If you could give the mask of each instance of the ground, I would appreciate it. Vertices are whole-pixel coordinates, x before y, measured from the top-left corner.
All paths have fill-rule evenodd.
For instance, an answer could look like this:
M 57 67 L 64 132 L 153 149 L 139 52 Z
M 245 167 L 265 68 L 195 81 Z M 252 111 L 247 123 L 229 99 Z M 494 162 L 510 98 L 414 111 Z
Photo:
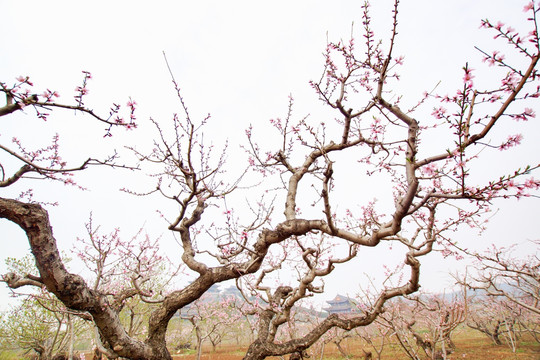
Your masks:
M 512 353 L 511 347 L 505 345 L 501 346 L 493 345 L 487 337 L 475 331 L 466 330 L 456 334 L 455 339 L 457 350 L 449 358 L 453 360 L 463 359 L 472 360 L 540 360 L 540 344 L 529 339 L 522 340 L 516 353 Z M 203 353 L 202 360 L 241 360 L 246 348 L 240 348 L 236 346 L 229 345 L 218 348 L 214 353 L 210 347 L 203 347 Z M 360 341 L 353 339 L 348 339 L 344 341 L 343 346 L 351 355 L 350 359 L 363 359 L 363 345 Z M 408 359 L 397 346 L 388 346 L 384 349 L 381 360 L 403 360 Z M 328 344 L 325 349 L 323 360 L 334 360 L 343 359 L 336 346 L 332 344 Z M 196 360 L 196 354 L 188 354 L 184 355 L 176 355 L 172 358 L 178 360 Z M 320 354 L 317 354 L 309 359 L 320 360 Z M 269 359 L 276 360 L 281 358 L 269 358 Z
M 450 357 L 451 360 L 540 360 L 540 344 L 532 339 L 524 337 L 520 342 L 515 354 L 508 345 L 494 346 L 487 337 L 479 332 L 465 328 L 455 334 L 454 339 L 457 349 Z M 204 346 L 202 360 L 241 360 L 247 348 L 235 345 L 222 345 L 213 353 L 211 346 Z M 357 339 L 347 339 L 343 341 L 342 346 L 350 355 L 349 359 L 364 359 L 363 349 L 371 350 Z M 325 346 L 324 355 L 321 359 L 320 353 L 311 353 L 311 360 L 334 360 L 343 359 L 336 346 L 331 343 Z M 386 345 L 380 360 L 404 360 L 408 359 L 397 345 Z M 196 360 L 196 353 L 192 350 L 186 353 L 173 355 L 173 360 Z M 20 357 L 0 351 L 0 360 L 7 360 L 20 359 Z M 86 359 L 92 359 L 92 353 L 85 353 Z M 283 358 L 275 357 L 268 360 L 280 360 Z

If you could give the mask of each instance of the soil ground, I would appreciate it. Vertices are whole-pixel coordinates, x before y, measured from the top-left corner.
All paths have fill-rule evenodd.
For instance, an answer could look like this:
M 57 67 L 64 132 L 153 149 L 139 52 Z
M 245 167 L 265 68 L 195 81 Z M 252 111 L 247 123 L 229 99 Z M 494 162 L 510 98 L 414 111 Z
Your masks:
M 495 346 L 486 336 L 474 331 L 458 332 L 454 337 L 454 341 L 456 345 L 456 350 L 448 359 L 455 360 L 540 360 L 540 344 L 530 339 L 525 338 L 520 341 L 517 351 L 513 353 L 511 348 L 507 345 Z M 241 360 L 247 348 L 234 345 L 221 345 L 214 353 L 210 347 L 203 346 L 203 351 L 202 360 Z M 342 342 L 342 346 L 349 355 L 349 359 L 364 359 L 363 350 L 374 351 L 357 339 L 347 339 Z M 384 349 L 380 360 L 404 360 L 408 359 L 399 348 L 396 344 L 387 344 Z M 332 360 L 345 359 L 334 344 L 331 343 L 326 345 L 322 360 Z M 195 360 L 196 358 L 194 351 L 187 352 L 189 353 L 172 355 L 174 360 Z M 310 360 L 321 360 L 320 353 L 311 355 Z M 288 356 L 284 358 L 275 357 L 269 359 L 275 360 L 288 359 Z M 86 354 L 86 359 L 92 358 L 90 354 Z M 373 359 L 376 359 L 376 355 L 373 351 Z

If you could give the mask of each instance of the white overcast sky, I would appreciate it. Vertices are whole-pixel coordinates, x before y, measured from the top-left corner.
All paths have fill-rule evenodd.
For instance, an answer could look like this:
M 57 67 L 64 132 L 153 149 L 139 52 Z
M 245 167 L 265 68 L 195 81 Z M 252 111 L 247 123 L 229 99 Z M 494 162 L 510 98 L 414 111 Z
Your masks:
M 29 75 L 39 91 L 45 88 L 57 90 L 66 102 L 71 102 L 75 87 L 80 84 L 83 69 L 93 73 L 87 104 L 96 110 L 105 109 L 112 102 L 125 103 L 130 95 L 138 104 L 139 131 L 128 134 L 116 131 L 112 139 L 101 140 L 101 126 L 93 133 L 85 124 L 86 118 L 64 113 L 51 118 L 45 125 L 29 115 L 1 119 L 0 141 L 7 143 L 12 136 L 18 136 L 32 144 L 46 144 L 55 131 L 59 131 L 68 154 L 76 160 L 79 149 L 107 151 L 127 140 L 134 145 L 148 140 L 147 119 L 151 116 L 165 124 L 173 112 L 180 112 L 163 58 L 164 50 L 194 118 L 212 114 L 214 131 L 209 132 L 229 139 L 233 147 L 244 141 L 244 129 L 251 123 L 255 126 L 286 113 L 288 94 L 295 96 L 297 116 L 317 115 L 320 108 L 308 81 L 320 77 L 327 38 L 333 41 L 349 39 L 353 22 L 359 48 L 361 44 L 362 1 L 234 1 L 16 1 L 0 0 L 0 31 L 2 35 L 0 58 L 0 81 L 11 83 L 19 75 Z M 461 68 L 467 60 L 474 68 L 481 67 L 481 57 L 473 45 L 494 49 L 491 33 L 479 29 L 480 19 L 502 20 L 518 27 L 524 25 L 523 2 L 515 0 L 403 0 L 400 6 L 399 25 L 396 54 L 405 55 L 401 86 L 407 103 L 413 103 L 441 80 L 442 88 L 455 89 L 461 82 Z M 60 200 L 60 206 L 49 210 L 60 248 L 68 251 L 77 236 L 84 236 L 84 223 L 92 210 L 95 220 L 108 229 L 119 226 L 125 235 L 132 235 L 143 223 L 152 234 L 163 234 L 164 245 L 178 251 L 154 210 L 166 206 L 146 199 L 134 199 L 114 191 L 123 186 L 137 187 L 137 176 L 125 172 L 93 170 L 79 177 L 81 184 L 91 189 L 85 193 L 68 188 L 32 183 L 37 198 L 44 201 Z M 455 237 L 486 243 L 523 242 L 538 238 L 538 203 L 533 198 L 511 202 L 492 220 L 492 227 L 479 239 L 474 232 L 458 232 Z M 9 256 L 20 257 L 29 252 L 26 237 L 11 224 L 0 222 L 0 270 L 4 271 L 3 260 Z M 426 290 L 440 291 L 453 283 L 447 275 L 450 266 L 462 266 L 452 261 L 444 262 L 436 254 L 422 266 Z M 373 24 L 377 37 L 387 39 L 390 31 L 392 0 L 378 0 L 372 6 Z M 327 281 L 328 299 L 337 292 L 355 294 L 362 280 L 361 274 L 348 283 L 339 279 L 352 278 L 341 273 L 338 280 Z M 537 163 L 540 150 L 537 133 L 529 131 L 521 157 L 531 156 L 531 163 Z M 7 303 L 8 291 L 3 285 L 0 289 L 0 306 Z M 1 190 L 8 197 L 22 190 L 21 188 Z

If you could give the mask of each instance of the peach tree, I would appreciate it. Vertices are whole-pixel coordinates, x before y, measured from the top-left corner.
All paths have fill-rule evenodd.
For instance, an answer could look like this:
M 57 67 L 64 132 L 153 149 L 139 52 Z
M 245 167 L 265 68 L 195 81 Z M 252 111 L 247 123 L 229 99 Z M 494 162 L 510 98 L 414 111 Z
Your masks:
M 256 338 L 249 348 L 244 359 L 258 359 L 289 354 L 295 359 L 332 328 L 349 330 L 371 324 L 383 310 L 386 300 L 414 293 L 420 288 L 421 259 L 437 250 L 446 255 L 458 254 L 451 234 L 462 225 L 480 228 L 492 203 L 501 198 L 518 198 L 536 193 L 540 183 L 531 175 L 540 165 L 522 163 L 518 158 L 487 173 L 483 169 L 502 151 L 512 151 L 524 138 L 513 129 L 536 116 L 529 104 L 540 96 L 537 70 L 539 43 L 536 17 L 539 7 L 531 1 L 524 8 L 530 32 L 523 34 L 500 22 L 482 21 L 482 27 L 492 31 L 499 42 L 499 50 L 479 49 L 486 66 L 494 66 L 485 82 L 471 65 L 464 64 L 457 91 L 442 95 L 434 91 L 417 94 L 414 103 L 406 104 L 396 89 L 403 57 L 396 54 L 399 1 L 395 1 L 388 39 L 379 41 L 372 30 L 368 2 L 362 16 L 362 47 L 354 40 L 327 44 L 323 75 L 311 85 L 324 107 L 335 114 L 325 122 L 308 117 L 295 118 L 291 96 L 287 116 L 271 120 L 267 130 L 262 124 L 249 127 L 242 145 L 247 154 L 246 169 L 236 178 L 228 173 L 227 149 L 216 149 L 204 134 L 211 117 L 197 121 L 189 112 L 177 82 L 172 78 L 182 110 L 166 125 L 152 118 L 157 133 L 150 152 L 130 146 L 139 159 L 139 167 L 147 169 L 156 183 L 151 189 L 123 189 L 136 195 L 161 196 L 174 203 L 178 213 L 162 213 L 182 248 L 181 262 L 194 274 L 194 281 L 153 298 L 157 305 L 148 319 L 144 341 L 129 335 L 121 322 L 110 295 L 88 284 L 81 276 L 69 272 L 61 260 L 45 206 L 25 199 L 0 198 L 0 217 L 19 225 L 26 232 L 39 274 L 4 275 L 7 286 L 40 286 L 54 294 L 66 307 L 89 315 L 97 328 L 109 356 L 139 359 L 172 359 L 166 345 L 167 325 L 178 311 L 200 298 L 214 284 L 235 279 L 251 311 L 258 319 Z M 389 243 L 404 259 L 395 271 L 397 277 L 379 289 L 372 304 L 353 316 L 332 315 L 313 326 L 288 338 L 280 337 L 280 330 L 291 321 L 300 300 L 324 291 L 324 281 L 340 264 L 362 260 L 364 248 L 381 247 Z M 0 117 L 32 109 L 38 119 L 46 118 L 51 110 L 73 109 L 107 125 L 107 136 L 115 126 L 134 128 L 134 101 L 127 103 L 127 121 L 118 115 L 121 107 L 113 104 L 108 116 L 99 116 L 83 104 L 88 74 L 83 85 L 78 88 L 74 105 L 58 104 L 55 92 L 47 90 L 41 95 L 32 95 L 30 79 L 21 76 L 14 85 L 1 84 L 7 102 L 0 110 Z M 2 166 L 2 188 L 33 177 L 73 183 L 72 174 L 93 165 L 118 166 L 116 158 L 92 159 L 70 167 L 61 158 L 57 139 L 46 149 L 31 151 L 15 139 L 12 147 L 1 143 L 2 155 L 22 165 L 11 173 Z M 149 298 L 151 294 L 140 286 L 144 278 L 133 268 L 131 295 Z M 392 196 L 392 204 L 379 205 L 374 199 L 379 194 Z M 295 278 L 282 283 L 280 275 L 293 269 Z M 376 187 L 364 186 L 369 179 L 385 179 Z M 249 199 L 241 208 L 234 199 L 239 196 Z

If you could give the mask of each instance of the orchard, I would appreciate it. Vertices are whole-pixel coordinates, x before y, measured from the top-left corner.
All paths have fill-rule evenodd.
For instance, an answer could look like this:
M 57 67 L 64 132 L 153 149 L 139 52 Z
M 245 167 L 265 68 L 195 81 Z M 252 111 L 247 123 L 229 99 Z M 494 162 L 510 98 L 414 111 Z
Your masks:
M 491 47 L 476 47 L 476 57 L 453 67 L 460 69 L 459 77 L 451 79 L 452 92 L 433 78 L 433 87 L 412 95 L 400 81 L 408 50 L 399 46 L 402 24 L 412 20 L 401 17 L 402 2 L 395 0 L 386 19 L 374 19 L 370 2 L 364 3 L 348 39 L 334 40 L 330 35 L 320 63 L 322 69 L 308 84 L 325 117 L 297 113 L 297 98 L 290 94 L 283 116 L 252 123 L 233 139 L 222 140 L 218 123 L 234 119 L 217 119 L 190 108 L 189 93 L 166 51 L 161 54 L 178 110 L 168 118 L 140 115 L 161 105 L 126 95 L 123 101 L 94 109 L 89 100 L 97 73 L 86 71 L 73 81 L 75 92 L 67 96 L 35 82 L 30 74 L 0 81 L 4 102 L 0 107 L 2 123 L 23 133 L 33 121 L 56 132 L 49 144 L 39 146 L 25 138 L 0 136 L 0 218 L 21 228 L 28 240 L 31 258 L 11 260 L 1 279 L 14 295 L 27 299 L 27 308 L 37 317 L 50 318 L 64 338 L 36 352 L 43 358 L 52 357 L 53 349 L 73 347 L 73 338 L 86 323 L 98 353 L 113 359 L 172 359 L 172 344 L 185 328 L 192 329 L 200 358 L 203 341 L 211 341 L 215 349 L 227 334 L 225 329 L 237 326 L 249 343 L 242 358 L 246 360 L 285 356 L 298 360 L 317 347 L 349 334 L 364 338 L 380 356 L 382 349 L 370 329 L 384 338 L 395 335 L 411 358 L 444 358 L 455 349 L 451 333 L 466 323 L 491 337 L 494 343 L 502 342 L 479 310 L 470 318 L 467 291 L 480 290 L 500 305 L 522 308 L 523 328 L 538 340 L 538 329 L 533 326 L 540 312 L 538 240 L 529 242 L 528 258 L 512 255 L 512 244 L 526 239 L 508 239 L 505 248 L 485 244 L 485 252 L 455 237 L 463 228 L 484 231 L 495 208 L 517 199 L 530 200 L 538 197 L 538 147 L 529 149 L 528 159 L 510 155 L 539 134 L 531 131 L 540 92 L 539 73 L 538 1 L 520 2 L 521 24 L 507 24 L 495 19 L 480 19 L 478 32 L 492 35 Z M 50 201 L 41 184 L 66 185 L 60 191 L 92 191 L 92 185 L 79 182 L 84 173 L 96 174 L 96 184 L 110 177 L 121 178 L 120 196 L 142 201 L 139 208 L 123 207 L 121 201 L 109 197 L 106 206 L 124 213 L 148 210 L 148 200 L 168 204 L 156 209 L 164 231 L 156 235 L 147 230 L 148 223 L 134 223 L 132 229 L 101 226 L 99 211 L 89 208 L 85 228 L 74 234 L 71 248 L 60 248 L 54 232 L 71 219 L 54 220 L 50 209 L 63 206 Z M 371 249 L 383 249 L 376 261 L 385 269 L 382 281 L 366 286 L 367 281 L 359 272 L 349 273 L 351 286 L 361 286 L 365 296 L 357 298 L 358 311 L 347 315 L 331 314 L 322 318 L 302 315 L 310 299 L 325 294 L 325 285 L 340 268 L 368 262 Z M 474 267 L 455 275 L 465 295 L 461 302 L 420 296 L 423 274 L 431 270 L 422 263 L 435 255 L 450 259 L 474 258 Z M 85 136 L 74 148 L 64 151 L 57 115 L 72 117 Z M 236 297 L 207 302 L 212 288 L 221 284 L 236 286 Z M 423 338 L 416 323 L 408 315 L 416 312 L 430 338 Z M 104 153 L 96 144 L 112 142 L 122 150 Z M 163 250 L 167 236 L 176 242 L 176 251 Z M 371 23 L 383 20 L 387 31 L 378 33 Z M 413 301 L 413 305 L 399 312 L 400 301 Z M 143 186 L 129 180 L 145 176 Z M 131 141 L 144 126 L 145 136 Z M 3 247 L 9 253 L 9 239 L 3 238 Z M 508 333 L 516 328 L 504 323 Z M 451 71 L 439 65 L 438 72 Z

